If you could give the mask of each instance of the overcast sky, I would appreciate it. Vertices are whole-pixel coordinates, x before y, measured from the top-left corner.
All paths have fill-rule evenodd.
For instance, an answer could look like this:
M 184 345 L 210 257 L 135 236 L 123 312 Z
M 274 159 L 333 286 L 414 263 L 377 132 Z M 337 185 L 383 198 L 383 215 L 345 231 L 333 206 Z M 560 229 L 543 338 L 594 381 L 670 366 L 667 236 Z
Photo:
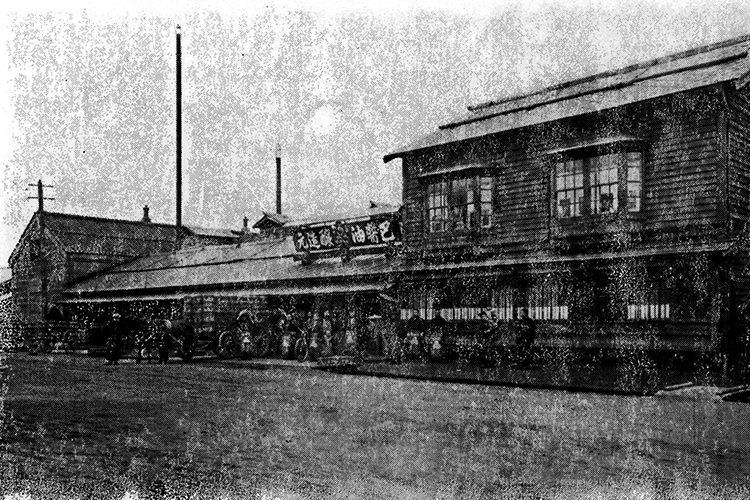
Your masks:
M 382 163 L 382 156 L 466 110 L 466 106 L 750 32 L 749 2 L 583 2 L 493 3 L 399 1 L 309 3 L 269 1 L 261 7 L 240 7 L 240 3 L 216 2 L 209 10 L 194 2 L 122 2 L 122 7 L 101 7 L 92 2 L 65 2 L 63 7 L 26 0 L 3 6 L 0 108 L 2 195 L 0 202 L 0 265 L 7 265 L 7 258 L 37 206 L 26 186 L 40 179 L 54 186 L 47 194 L 56 198 L 45 205 L 51 211 L 139 220 L 143 205 L 149 204 L 154 222 L 175 223 L 175 25 L 183 26 L 183 224 L 238 229 L 245 214 L 254 223 L 264 210 L 275 211 L 275 143 L 282 143 L 284 211 L 296 218 L 365 208 L 369 200 L 401 202 L 400 162 Z

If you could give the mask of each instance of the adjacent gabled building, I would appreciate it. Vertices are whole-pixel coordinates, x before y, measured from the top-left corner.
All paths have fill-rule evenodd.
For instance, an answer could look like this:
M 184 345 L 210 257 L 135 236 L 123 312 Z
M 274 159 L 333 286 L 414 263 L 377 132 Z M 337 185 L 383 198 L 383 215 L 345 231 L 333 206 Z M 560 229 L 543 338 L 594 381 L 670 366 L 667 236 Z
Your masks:
M 748 299 L 747 252 L 739 246 L 750 216 L 750 82 L 749 36 L 549 87 L 529 94 L 480 104 L 429 134 L 385 156 L 384 161 L 402 158 L 404 217 L 404 265 L 409 274 L 401 292 L 428 320 L 438 313 L 467 333 L 476 327 L 480 311 L 491 308 L 505 324 L 504 342 L 513 343 L 511 323 L 520 308 L 527 308 L 538 324 L 538 344 L 563 348 L 644 349 L 671 352 L 707 353 L 719 359 L 740 349 L 743 325 L 740 310 Z
M 12 272 L 11 288 L 14 301 L 24 321 L 31 324 L 46 319 L 61 319 L 66 314 L 62 302 L 62 293 L 66 287 L 93 274 L 142 256 L 171 251 L 178 247 L 222 244 L 237 241 L 238 237 L 227 231 L 185 227 L 178 231 L 174 225 L 151 223 L 146 206 L 142 220 L 130 221 L 39 211 L 32 216 L 9 259 Z

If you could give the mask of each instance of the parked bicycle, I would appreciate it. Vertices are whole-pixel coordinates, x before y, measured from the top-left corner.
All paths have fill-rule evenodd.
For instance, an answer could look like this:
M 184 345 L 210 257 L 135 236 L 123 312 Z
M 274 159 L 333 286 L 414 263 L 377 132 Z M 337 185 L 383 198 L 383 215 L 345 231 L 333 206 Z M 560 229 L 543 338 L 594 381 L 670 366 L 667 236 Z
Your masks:
M 285 330 L 288 319 L 286 314 L 281 311 L 273 311 L 260 315 L 249 310 L 243 310 L 233 324 L 219 335 L 216 353 L 219 358 L 233 358 L 240 357 L 244 358 L 259 357 L 264 357 L 270 354 L 272 341 Z
M 294 344 L 294 357 L 299 362 L 303 362 L 309 360 L 313 360 L 315 356 L 312 346 L 312 336 L 310 331 L 306 328 L 300 327 L 298 330 L 298 337 Z

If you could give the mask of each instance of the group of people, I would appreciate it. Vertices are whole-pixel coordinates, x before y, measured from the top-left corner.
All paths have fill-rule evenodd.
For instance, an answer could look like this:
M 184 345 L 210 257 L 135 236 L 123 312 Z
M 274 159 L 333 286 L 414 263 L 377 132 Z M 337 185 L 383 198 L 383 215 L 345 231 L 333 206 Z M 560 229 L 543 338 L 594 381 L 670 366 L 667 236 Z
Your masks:
M 271 308 L 264 320 L 260 319 L 255 311 L 251 309 L 245 309 L 239 314 L 238 321 L 243 325 L 241 329 L 246 332 L 251 332 L 259 325 L 263 326 L 263 335 L 270 334 L 276 341 L 288 333 L 297 338 L 305 332 L 309 332 L 314 345 L 322 350 L 321 355 L 332 354 L 337 344 L 341 342 L 341 335 L 345 330 L 345 325 L 333 318 L 330 311 L 324 307 L 314 311 L 301 308 L 296 308 L 290 313 L 280 306 Z M 248 335 L 247 342 L 251 342 Z
M 448 330 L 448 322 L 437 312 L 433 319 L 428 321 L 422 318 L 418 309 L 413 309 L 411 317 L 401 324 L 395 339 L 388 355 L 392 362 L 400 362 L 404 355 L 415 356 L 430 356 L 433 338 L 441 338 Z M 515 323 L 515 362 L 518 367 L 526 368 L 531 364 L 536 333 L 536 326 L 534 321 L 529 315 L 528 309 L 521 308 Z M 491 341 L 498 339 L 501 323 L 493 310 L 489 314 L 483 310 L 480 315 L 483 325 L 479 334 Z
M 140 362 L 143 357 L 151 361 L 151 350 L 156 347 L 159 363 L 167 363 L 170 350 L 175 347 L 176 341 L 172 331 L 176 327 L 170 321 L 157 319 L 135 325 L 133 321 L 127 321 L 118 313 L 114 313 L 111 320 L 105 328 L 107 335 L 105 356 L 108 364 L 117 365 L 128 343 L 133 341 L 136 352 L 136 362 Z M 289 314 L 280 306 L 272 310 L 271 323 L 277 334 L 282 335 L 289 332 L 299 336 L 304 330 L 310 333 L 311 343 L 320 350 L 320 356 L 339 352 L 347 331 L 355 328 L 353 317 L 335 322 L 327 308 L 312 312 L 300 308 Z M 440 339 L 448 332 L 449 323 L 438 313 L 429 321 L 422 318 L 418 310 L 413 308 L 411 317 L 400 323 L 391 332 L 384 332 L 386 355 L 392 362 L 401 362 L 403 357 L 431 357 L 434 339 Z M 518 367 L 529 367 L 536 334 L 536 324 L 524 307 L 519 312 L 515 325 L 515 360 Z M 493 312 L 483 312 L 479 315 L 484 325 L 480 333 L 491 340 L 498 339 L 501 323 Z M 243 310 L 238 319 L 252 322 L 257 319 Z
M 115 312 L 105 327 L 106 339 L 105 359 L 109 365 L 117 365 L 122 358 L 125 350 L 131 343 L 136 352 L 136 363 L 140 363 L 144 356 L 151 363 L 151 352 L 154 347 L 158 350 L 158 363 L 167 363 L 169 358 L 169 350 L 174 346 L 174 339 L 171 331 L 173 327 L 172 323 L 168 320 L 157 319 L 149 321 L 135 321 L 126 319 L 119 313 Z

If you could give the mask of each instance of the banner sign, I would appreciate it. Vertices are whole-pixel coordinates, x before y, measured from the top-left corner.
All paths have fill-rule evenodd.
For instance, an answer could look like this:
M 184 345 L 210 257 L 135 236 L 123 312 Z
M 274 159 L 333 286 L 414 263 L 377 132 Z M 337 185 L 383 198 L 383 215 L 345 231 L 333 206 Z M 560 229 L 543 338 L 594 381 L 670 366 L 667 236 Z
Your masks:
M 294 233 L 294 243 L 296 252 L 316 252 L 332 250 L 342 248 L 350 248 L 393 244 L 402 242 L 401 221 L 400 212 L 373 216 L 367 220 L 352 222 L 338 221 L 334 223 L 313 227 L 303 226 L 296 229 Z

